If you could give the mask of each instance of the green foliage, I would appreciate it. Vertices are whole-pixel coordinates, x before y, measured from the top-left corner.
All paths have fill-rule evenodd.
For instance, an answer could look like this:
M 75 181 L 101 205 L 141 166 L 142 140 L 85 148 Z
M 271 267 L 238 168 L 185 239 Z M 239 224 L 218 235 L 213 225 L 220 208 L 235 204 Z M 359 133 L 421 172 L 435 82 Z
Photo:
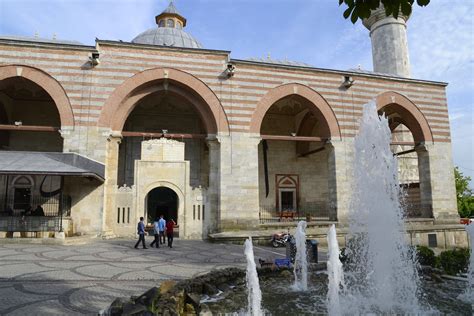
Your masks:
M 384 5 L 386 16 L 392 16 L 397 19 L 400 13 L 400 12 L 405 15 L 410 15 L 412 11 L 412 7 L 415 1 L 415 0 L 339 0 L 339 5 L 345 4 L 347 7 L 343 14 L 344 18 L 346 19 L 350 17 L 352 23 L 356 23 L 358 19 L 369 18 L 371 14 L 371 10 L 375 10 L 379 7 L 381 3 Z M 416 0 L 416 2 L 419 6 L 425 6 L 429 4 L 430 0 Z
M 459 170 L 456 166 L 454 170 L 455 176 L 455 181 L 457 201 L 458 211 L 461 217 L 469 217 L 474 216 L 474 200 L 473 191 L 469 187 L 469 182 L 471 181 L 471 177 L 465 176 Z
M 440 266 L 446 273 L 451 275 L 455 275 L 460 272 L 463 272 L 467 271 L 469 263 L 470 255 L 469 249 L 465 248 L 459 248 L 455 249 L 442 252 L 439 257 L 439 262 Z
M 422 265 L 430 266 L 434 267 L 436 263 L 436 259 L 434 251 L 428 247 L 424 246 L 417 246 L 416 249 L 416 253 L 419 264 Z

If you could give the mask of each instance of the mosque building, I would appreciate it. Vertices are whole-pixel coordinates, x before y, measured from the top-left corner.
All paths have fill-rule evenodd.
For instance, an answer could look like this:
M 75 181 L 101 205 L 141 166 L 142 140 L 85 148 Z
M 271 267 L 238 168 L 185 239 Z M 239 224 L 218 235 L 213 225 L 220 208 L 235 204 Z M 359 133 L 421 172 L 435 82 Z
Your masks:
M 370 32 L 375 71 L 319 69 L 302 63 L 269 59 L 233 60 L 229 51 L 207 49 L 186 31 L 187 21 L 172 3 L 155 18 L 157 26 L 138 35 L 129 42 L 97 39 L 95 47 L 69 41 L 7 36 L 0 36 L 0 237 L 37 234 L 122 236 L 135 235 L 137 219 L 142 216 L 150 223 L 160 214 L 177 222 L 180 238 L 199 239 L 224 232 L 261 229 L 300 217 L 321 224 L 336 223 L 346 227 L 350 205 L 353 146 L 364 104 L 375 99 L 378 111 L 388 116 L 392 137 L 392 150 L 399 158 L 399 184 L 404 188 L 410 236 L 419 243 L 449 247 L 465 242 L 457 210 L 445 83 L 411 78 L 406 31 L 407 16 L 386 17 L 381 8 L 363 23 Z

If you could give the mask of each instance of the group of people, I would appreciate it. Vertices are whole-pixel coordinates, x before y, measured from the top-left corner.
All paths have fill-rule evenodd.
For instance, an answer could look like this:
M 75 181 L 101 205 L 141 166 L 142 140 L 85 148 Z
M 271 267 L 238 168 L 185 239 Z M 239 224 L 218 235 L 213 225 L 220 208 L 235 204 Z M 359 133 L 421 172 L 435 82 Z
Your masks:
M 37 205 L 36 210 L 35 208 L 34 211 L 32 206 L 25 207 L 27 208 L 19 214 L 22 216 L 45 216 L 45 213 L 43 208 L 41 205 Z M 15 216 L 15 213 L 13 209 L 9 206 L 8 205 L 5 212 L 7 216 Z
M 174 227 L 176 224 L 172 218 L 167 221 L 163 218 L 163 215 L 160 215 L 160 218 L 156 218 L 153 224 L 153 228 L 154 240 L 150 245 L 150 247 L 156 246 L 158 249 L 160 244 L 166 245 L 165 235 L 166 236 L 169 249 L 172 248 L 173 241 Z M 143 249 L 147 249 L 145 242 L 145 227 L 144 218 L 140 216 L 140 220 L 137 226 L 137 231 L 139 238 L 134 248 L 138 248 L 138 245 L 142 242 Z

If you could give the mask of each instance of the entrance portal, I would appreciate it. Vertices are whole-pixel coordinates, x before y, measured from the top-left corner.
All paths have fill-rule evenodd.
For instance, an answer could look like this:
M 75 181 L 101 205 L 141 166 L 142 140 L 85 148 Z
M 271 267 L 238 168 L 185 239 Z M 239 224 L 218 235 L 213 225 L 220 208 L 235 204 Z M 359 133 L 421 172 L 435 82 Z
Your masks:
M 166 187 L 157 187 L 148 193 L 147 198 L 147 221 L 152 222 L 162 214 L 167 221 L 173 219 L 177 224 L 178 220 L 178 197 L 176 193 L 171 189 Z

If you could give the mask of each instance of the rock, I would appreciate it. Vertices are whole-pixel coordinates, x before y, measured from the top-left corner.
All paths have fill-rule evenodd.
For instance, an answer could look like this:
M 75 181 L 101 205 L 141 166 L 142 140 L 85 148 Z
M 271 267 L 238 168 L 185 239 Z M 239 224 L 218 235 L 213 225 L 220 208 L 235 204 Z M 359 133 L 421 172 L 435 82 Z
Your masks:
M 195 310 L 198 310 L 200 305 L 200 295 L 193 293 L 187 293 L 186 302 L 188 304 L 192 304 Z
M 146 306 L 150 306 L 155 299 L 161 294 L 159 294 L 159 290 L 157 287 L 153 287 L 143 294 L 136 299 L 135 302 L 138 303 L 142 304 Z
M 193 305 L 188 303 L 188 304 L 185 305 L 185 309 L 186 315 L 195 315 L 197 314 L 195 309 Z
M 201 309 L 199 315 L 200 316 L 211 316 L 213 315 L 208 306 L 204 304 L 205 305 L 201 305 Z
M 220 283 L 222 284 L 218 284 L 217 289 L 223 292 L 227 292 L 230 288 L 228 284 L 226 283 Z
M 203 293 L 209 295 L 214 295 L 218 293 L 218 289 L 213 285 L 209 283 L 204 283 L 203 288 Z
M 118 316 L 123 314 L 123 307 L 128 301 L 122 298 L 118 298 L 113 301 L 108 310 L 108 312 L 106 315 L 114 316 Z
M 280 273 L 281 276 L 287 278 L 293 277 L 293 273 L 292 273 L 288 270 L 282 270 Z
M 168 292 L 169 290 L 175 286 L 177 282 L 172 280 L 167 280 L 163 282 L 162 282 L 159 289 L 160 294 L 164 294 Z
M 147 309 L 145 305 L 141 304 L 126 303 L 123 307 L 123 314 L 126 315 L 140 315 L 147 311 Z

